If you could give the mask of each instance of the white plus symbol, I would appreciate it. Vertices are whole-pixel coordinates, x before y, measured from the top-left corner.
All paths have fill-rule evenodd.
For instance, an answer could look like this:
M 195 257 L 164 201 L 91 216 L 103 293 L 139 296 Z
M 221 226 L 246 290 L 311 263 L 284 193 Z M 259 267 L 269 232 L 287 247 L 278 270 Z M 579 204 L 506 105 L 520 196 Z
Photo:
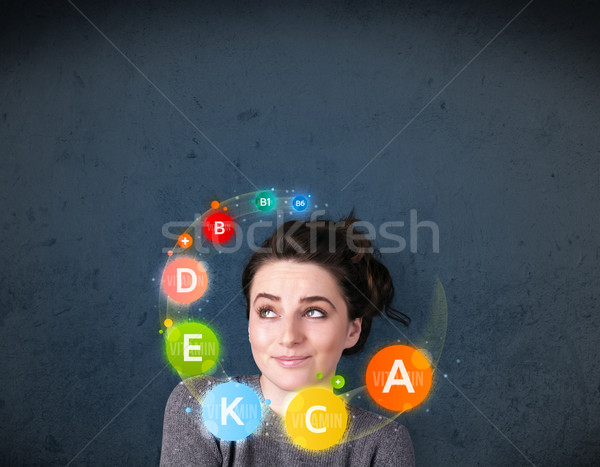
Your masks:
M 340 380 L 338 378 L 336 381 L 336 384 L 340 384 Z
M 182 242 L 186 247 L 187 245 L 187 244 L 189 241 L 187 237 L 185 237 L 181 240 L 181 244 Z

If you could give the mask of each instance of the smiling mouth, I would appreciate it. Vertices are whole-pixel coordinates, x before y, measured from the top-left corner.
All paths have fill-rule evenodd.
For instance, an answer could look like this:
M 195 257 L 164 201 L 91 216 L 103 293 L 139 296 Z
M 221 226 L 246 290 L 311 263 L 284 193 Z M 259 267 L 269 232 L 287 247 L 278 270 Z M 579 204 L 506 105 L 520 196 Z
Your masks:
M 309 359 L 310 357 L 306 356 L 308 357 L 274 357 L 277 362 L 282 366 L 286 368 L 288 368 L 295 367 L 300 365 Z

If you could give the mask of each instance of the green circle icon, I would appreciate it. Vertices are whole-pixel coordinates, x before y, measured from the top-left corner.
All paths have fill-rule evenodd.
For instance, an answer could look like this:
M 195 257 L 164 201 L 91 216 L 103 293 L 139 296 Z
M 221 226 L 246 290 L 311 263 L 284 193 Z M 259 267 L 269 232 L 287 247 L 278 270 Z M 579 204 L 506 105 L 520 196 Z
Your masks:
M 343 376 L 339 375 L 335 375 L 331 380 L 332 386 L 336 389 L 341 389 L 345 384 L 345 380 Z
M 267 191 L 263 191 L 258 194 L 255 200 L 256 208 L 264 212 L 269 210 L 274 209 L 276 202 L 276 198 L 271 192 Z
M 207 326 L 201 323 L 195 322 L 187 322 L 172 327 L 167 331 L 166 338 L 166 351 L 168 359 L 172 366 L 182 375 L 192 376 L 202 374 L 211 369 L 218 359 L 219 351 L 219 344 L 216 336 L 212 330 Z

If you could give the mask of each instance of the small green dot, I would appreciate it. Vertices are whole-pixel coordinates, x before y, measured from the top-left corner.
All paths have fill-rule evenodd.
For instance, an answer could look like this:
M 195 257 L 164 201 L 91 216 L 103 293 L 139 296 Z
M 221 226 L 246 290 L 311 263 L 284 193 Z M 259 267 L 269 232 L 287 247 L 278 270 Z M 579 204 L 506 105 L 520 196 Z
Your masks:
M 163 334 L 163 330 L 162 329 L 158 331 L 160 332 L 158 333 Z
M 335 375 L 332 379 L 331 382 L 333 387 L 337 389 L 341 389 L 345 384 L 345 380 L 343 376 L 339 375 Z
M 316 379 L 321 379 L 323 375 L 321 374 L 323 373 L 317 373 L 316 377 L 318 378 Z

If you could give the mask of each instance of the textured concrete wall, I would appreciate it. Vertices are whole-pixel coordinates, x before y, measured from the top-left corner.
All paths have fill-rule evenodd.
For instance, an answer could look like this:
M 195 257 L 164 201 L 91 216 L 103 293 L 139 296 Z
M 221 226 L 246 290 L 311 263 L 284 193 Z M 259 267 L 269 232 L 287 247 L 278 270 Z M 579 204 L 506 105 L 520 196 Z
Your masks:
M 176 220 L 191 220 L 212 201 L 266 187 L 308 190 L 337 217 L 355 206 L 358 216 L 375 223 L 407 219 L 410 208 L 440 227 L 440 252 L 433 254 L 423 233 L 423 249 L 383 257 L 396 282 L 397 304 L 414 318 L 408 335 L 417 340 L 427 319 L 434 277 L 440 277 L 448 298 L 448 332 L 440 364 L 432 397 L 419 409 L 400 418 L 412 435 L 419 465 L 585 465 L 600 457 L 600 367 L 598 299 L 599 160 L 598 111 L 600 74 L 595 2 L 532 2 L 486 49 L 482 50 L 527 2 L 321 2 L 299 6 L 241 2 L 143 1 L 112 3 L 75 0 L 75 5 L 133 62 L 129 63 L 69 2 L 3 2 L 0 18 L 0 188 L 2 208 L 0 294 L 0 464 L 5 465 L 64 465 L 77 455 L 73 465 L 154 465 L 159 457 L 164 404 L 178 377 L 164 367 L 157 309 L 159 279 L 164 262 L 162 224 Z M 239 297 L 214 324 L 226 341 L 224 365 L 232 375 L 255 371 L 246 337 L 243 302 Z M 225 305 L 239 290 L 239 275 L 248 251 L 214 266 L 216 285 L 207 314 Z M 400 337 L 382 321 L 376 324 L 366 353 L 343 363 L 351 387 L 360 385 L 359 369 L 371 349 Z M 344 191 L 343 187 L 406 125 L 410 124 Z

